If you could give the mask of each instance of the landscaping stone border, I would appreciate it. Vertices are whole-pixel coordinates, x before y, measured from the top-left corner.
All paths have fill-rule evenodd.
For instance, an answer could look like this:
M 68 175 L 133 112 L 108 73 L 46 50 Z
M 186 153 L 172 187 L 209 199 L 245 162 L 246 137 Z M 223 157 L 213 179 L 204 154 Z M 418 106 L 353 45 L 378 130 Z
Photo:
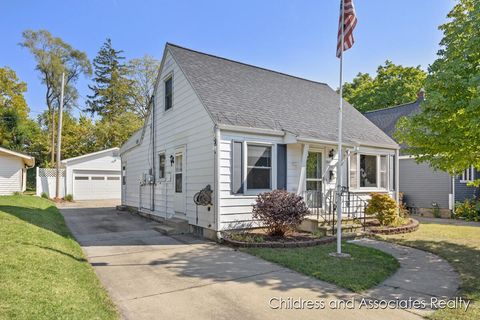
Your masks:
M 245 242 L 229 239 L 227 235 L 225 235 L 222 240 L 222 243 L 228 245 L 239 248 L 285 248 L 308 247 L 326 244 L 336 241 L 336 236 L 329 236 L 317 239 L 302 241 L 276 242 L 271 241 L 269 242 Z M 360 233 L 348 233 L 342 235 L 342 238 L 349 239 L 354 239 L 363 235 Z
M 388 235 L 395 234 L 410 233 L 415 231 L 418 230 L 419 224 L 417 220 L 410 218 L 410 223 L 406 225 L 398 227 L 386 227 L 375 229 L 371 229 L 366 233 L 375 234 L 379 234 Z

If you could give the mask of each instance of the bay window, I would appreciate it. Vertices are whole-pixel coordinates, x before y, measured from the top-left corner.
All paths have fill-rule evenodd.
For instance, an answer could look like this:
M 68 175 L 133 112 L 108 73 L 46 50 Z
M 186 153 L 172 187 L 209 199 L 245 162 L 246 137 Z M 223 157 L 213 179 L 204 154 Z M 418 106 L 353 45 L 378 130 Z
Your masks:
M 389 178 L 389 169 L 388 156 L 384 155 L 358 154 L 351 154 L 349 162 L 349 187 L 352 189 L 377 189 L 388 190 Z
M 255 189 L 260 190 L 271 189 L 272 171 L 272 147 L 268 146 L 248 144 L 247 147 L 247 189 Z

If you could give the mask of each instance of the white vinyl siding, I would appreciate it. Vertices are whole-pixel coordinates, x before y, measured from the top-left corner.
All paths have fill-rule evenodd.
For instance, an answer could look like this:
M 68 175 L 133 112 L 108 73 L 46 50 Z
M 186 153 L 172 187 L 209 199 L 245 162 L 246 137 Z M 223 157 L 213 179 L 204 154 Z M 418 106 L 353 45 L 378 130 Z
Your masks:
M 258 222 L 252 220 L 252 207 L 257 195 L 267 190 L 246 189 L 243 194 L 233 194 L 231 190 L 231 183 L 232 173 L 231 169 L 232 161 L 232 145 L 233 141 L 239 141 L 243 142 L 244 150 L 247 150 L 247 145 L 257 145 L 271 148 L 271 185 L 272 189 L 276 189 L 276 151 L 275 144 L 283 142 L 282 138 L 231 132 L 221 130 L 220 151 L 220 203 L 221 203 L 219 220 L 220 224 L 220 229 L 234 229 L 248 227 L 258 226 Z M 247 152 L 244 152 L 244 170 L 247 171 Z M 288 163 L 287 166 L 287 189 L 289 184 L 288 173 Z M 289 155 L 287 146 L 287 160 Z M 247 179 L 246 174 L 243 179 Z
M 172 217 L 175 213 L 175 205 L 174 201 L 175 193 L 175 164 L 171 166 L 170 159 L 171 154 L 175 157 L 175 150 L 184 146 L 186 152 L 183 154 L 185 166 L 181 169 L 185 196 L 186 217 L 191 224 L 195 224 L 196 208 L 192 197 L 199 191 L 209 184 L 214 190 L 214 127 L 213 122 L 185 76 L 169 52 L 166 51 L 155 97 L 156 118 L 155 125 L 155 160 L 152 159 L 152 146 L 150 136 L 150 116 L 146 122 L 143 140 L 139 145 L 123 152 L 121 156 L 126 165 L 127 181 L 124 192 L 123 204 L 135 207 L 140 207 L 140 192 L 142 196 L 141 206 L 146 209 L 151 208 L 151 192 L 154 187 L 155 207 L 154 214 L 164 217 Z M 198 206 L 199 226 L 213 229 L 214 223 L 214 207 L 208 211 L 206 207 Z M 173 107 L 165 112 L 164 82 L 170 75 L 174 78 L 173 89 Z M 140 186 L 140 178 L 143 173 L 148 171 L 152 164 L 156 160 L 156 186 L 148 185 Z M 165 153 L 165 179 L 159 179 L 158 153 Z M 142 134 L 137 134 L 132 139 L 140 139 Z M 133 141 L 128 141 L 126 145 L 131 145 Z
M 9 195 L 15 192 L 23 192 L 23 173 L 24 163 L 22 159 L 17 157 L 3 154 L 0 154 L 0 195 Z

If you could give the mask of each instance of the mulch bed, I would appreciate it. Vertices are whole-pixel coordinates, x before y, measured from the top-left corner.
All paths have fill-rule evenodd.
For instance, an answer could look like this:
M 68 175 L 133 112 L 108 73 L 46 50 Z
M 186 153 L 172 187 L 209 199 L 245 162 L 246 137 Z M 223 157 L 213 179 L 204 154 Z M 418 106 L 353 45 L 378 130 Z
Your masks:
M 408 233 L 413 232 L 417 230 L 419 226 L 419 222 L 415 219 L 409 218 L 409 223 L 406 224 L 398 227 L 388 227 L 374 226 L 369 228 L 367 232 L 367 233 L 376 234 L 385 234 L 383 235 L 395 234 Z
M 251 232 L 241 233 L 245 237 L 256 237 L 260 236 L 263 238 L 261 242 L 249 242 L 237 240 L 230 237 L 231 233 L 224 233 L 222 241 L 223 243 L 234 247 L 247 248 L 257 247 L 258 248 L 284 248 L 307 247 L 330 243 L 336 240 L 336 236 L 327 236 L 319 238 L 312 235 L 312 234 L 300 232 L 291 232 L 284 236 L 286 237 L 271 236 L 257 231 L 258 232 Z M 354 233 L 349 234 L 343 234 L 342 237 L 346 239 L 351 239 L 356 237 L 360 234 Z

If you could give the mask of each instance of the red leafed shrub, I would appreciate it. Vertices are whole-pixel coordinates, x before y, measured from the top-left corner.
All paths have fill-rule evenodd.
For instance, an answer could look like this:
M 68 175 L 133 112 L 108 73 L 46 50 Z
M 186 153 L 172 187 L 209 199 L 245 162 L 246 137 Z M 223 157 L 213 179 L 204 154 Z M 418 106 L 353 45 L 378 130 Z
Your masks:
M 259 194 L 253 207 L 253 218 L 262 220 L 268 230 L 269 235 L 276 236 L 284 236 L 285 232 L 292 228 L 298 226 L 309 212 L 307 207 L 302 197 L 294 193 L 288 192 L 284 190 L 276 190 Z

